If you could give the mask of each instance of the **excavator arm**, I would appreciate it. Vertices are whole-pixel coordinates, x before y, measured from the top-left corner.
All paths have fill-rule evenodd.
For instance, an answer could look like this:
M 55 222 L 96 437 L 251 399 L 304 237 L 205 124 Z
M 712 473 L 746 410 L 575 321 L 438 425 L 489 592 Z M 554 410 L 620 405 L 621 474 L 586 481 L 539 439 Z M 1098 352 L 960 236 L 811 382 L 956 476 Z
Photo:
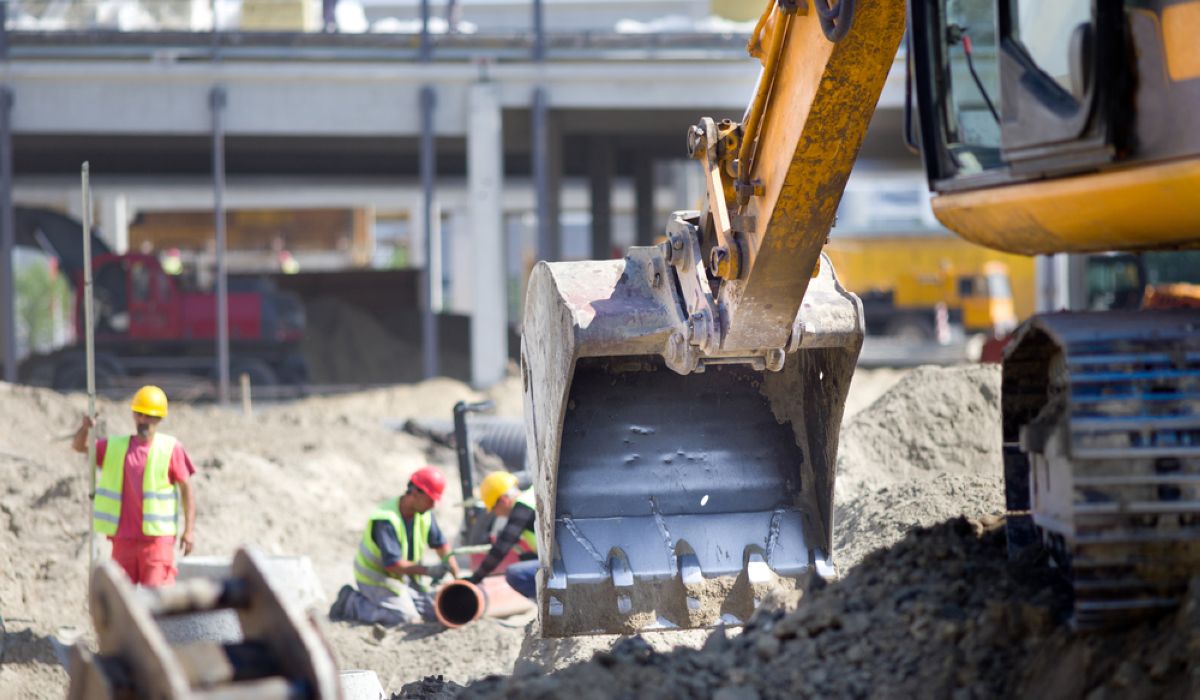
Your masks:
M 782 0 L 768 4 L 747 48 L 764 66 L 742 123 L 702 119 L 688 131 L 688 151 L 704 172 L 708 191 L 702 210 L 673 213 L 662 246 L 631 248 L 623 260 L 537 264 L 528 283 L 522 348 L 526 425 L 538 499 L 539 603 L 542 634 L 549 636 L 736 623 L 748 618 L 765 587 L 798 582 L 811 571 L 831 575 L 832 499 L 839 424 L 863 333 L 861 303 L 843 288 L 820 253 L 906 23 L 904 3 L 896 0 Z

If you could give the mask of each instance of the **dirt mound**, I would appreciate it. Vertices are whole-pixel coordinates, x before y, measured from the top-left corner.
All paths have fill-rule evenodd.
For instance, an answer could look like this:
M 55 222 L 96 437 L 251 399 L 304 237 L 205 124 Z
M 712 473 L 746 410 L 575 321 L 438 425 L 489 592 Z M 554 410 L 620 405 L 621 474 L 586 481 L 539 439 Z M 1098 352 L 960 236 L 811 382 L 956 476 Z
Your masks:
M 323 297 L 306 306 L 306 331 L 302 347 L 309 369 L 310 381 L 317 384 L 341 383 L 354 384 L 368 384 L 415 380 L 420 377 L 420 350 L 416 343 L 397 337 L 369 313 L 357 306 L 331 297 Z
M 834 560 L 843 571 L 855 565 L 870 551 L 897 542 L 911 527 L 932 525 L 959 514 L 981 515 L 1003 511 L 1002 463 L 999 426 L 1000 372 L 995 364 L 946 368 L 920 367 L 904 375 L 870 406 L 862 410 L 842 428 L 836 485 Z
M 551 674 L 534 665 L 520 665 L 513 677 L 485 679 L 457 693 L 461 698 L 581 698 L 636 697 L 746 699 L 807 696 L 988 698 L 1033 696 L 1183 698 L 1200 693 L 1200 662 L 1194 654 L 1200 642 L 1200 584 L 1194 587 L 1190 602 L 1171 617 L 1105 635 L 1072 635 L 1060 621 L 1066 610 L 1064 590 L 1041 561 L 1015 566 L 1007 561 L 1001 521 L 982 522 L 958 518 L 930 529 L 918 529 L 893 548 L 870 555 L 841 581 L 812 589 L 794 610 L 760 611 L 737 638 L 715 631 L 700 650 L 680 649 L 663 655 L 635 636 L 585 662 Z M 437 697 L 447 689 L 428 678 L 420 688 L 410 686 L 408 697 Z
M 418 625 L 401 628 L 386 629 L 382 627 L 336 623 L 328 625 L 325 631 L 341 667 L 375 670 L 384 689 L 399 689 L 412 680 L 434 672 L 441 675 L 445 682 L 466 683 L 492 674 L 510 674 L 525 636 L 525 624 L 485 618 L 475 623 L 456 629 L 443 629 L 437 625 Z

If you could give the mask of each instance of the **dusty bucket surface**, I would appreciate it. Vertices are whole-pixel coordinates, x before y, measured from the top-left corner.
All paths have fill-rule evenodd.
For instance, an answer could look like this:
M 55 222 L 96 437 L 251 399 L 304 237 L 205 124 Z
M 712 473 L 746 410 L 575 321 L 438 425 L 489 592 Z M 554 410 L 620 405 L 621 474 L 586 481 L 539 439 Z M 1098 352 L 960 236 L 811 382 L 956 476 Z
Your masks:
M 862 340 L 861 304 L 841 287 L 827 264 L 811 282 L 793 332 L 795 342 L 772 369 L 753 358 L 712 357 L 699 367 L 680 369 L 675 336 L 686 319 L 670 285 L 662 283 L 653 248 L 633 248 L 624 260 L 538 264 L 529 283 L 522 349 L 527 435 L 535 462 L 539 556 L 543 566 L 537 596 L 544 637 L 735 624 L 746 621 L 768 588 L 799 585 L 809 571 L 830 576 L 833 489 L 839 426 L 850 380 Z
M 434 603 L 436 616 L 439 622 L 448 628 L 457 628 L 473 622 L 483 616 L 487 608 L 487 600 L 482 590 L 467 580 L 455 580 L 444 585 L 437 591 Z

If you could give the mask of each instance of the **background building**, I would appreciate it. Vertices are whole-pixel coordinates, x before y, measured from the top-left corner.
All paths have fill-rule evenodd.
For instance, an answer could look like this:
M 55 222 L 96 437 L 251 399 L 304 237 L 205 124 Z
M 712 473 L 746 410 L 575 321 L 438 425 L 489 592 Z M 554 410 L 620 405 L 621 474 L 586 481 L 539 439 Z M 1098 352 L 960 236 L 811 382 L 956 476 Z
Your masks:
M 173 2 L 10 0 L 0 77 L 11 100 L 3 138 L 11 142 L 13 202 L 20 207 L 44 207 L 80 217 L 79 163 L 91 162 L 96 225 L 113 250 L 176 255 L 186 265 L 212 271 L 216 257 L 213 205 L 219 188 L 227 230 L 227 263 L 230 273 L 313 274 L 412 269 L 413 275 L 374 276 L 374 303 L 361 308 L 405 349 L 386 372 L 324 378 L 333 383 L 419 378 L 418 368 L 463 376 L 485 386 L 503 377 L 519 324 L 524 280 L 534 261 L 619 256 L 628 245 L 654 242 L 671 210 L 696 206 L 703 192 L 699 169 L 685 157 L 684 133 L 701 115 L 739 120 L 754 88 L 759 66 L 744 50 L 759 4 L 694 0 L 461 0 L 456 2 L 272 0 Z M 962 265 L 983 255 L 940 228 L 929 212 L 923 173 L 903 141 L 904 62 L 900 56 L 885 88 L 833 234 L 834 247 L 881 246 L 890 238 L 922 240 L 926 253 Z M 362 300 L 334 289 L 325 282 L 283 281 L 304 295 L 311 324 L 347 312 L 320 299 Z M 440 366 L 422 360 L 422 308 L 441 314 Z M 1028 312 L 1031 271 L 1010 261 L 1019 311 Z M 885 284 L 860 278 L 855 285 Z

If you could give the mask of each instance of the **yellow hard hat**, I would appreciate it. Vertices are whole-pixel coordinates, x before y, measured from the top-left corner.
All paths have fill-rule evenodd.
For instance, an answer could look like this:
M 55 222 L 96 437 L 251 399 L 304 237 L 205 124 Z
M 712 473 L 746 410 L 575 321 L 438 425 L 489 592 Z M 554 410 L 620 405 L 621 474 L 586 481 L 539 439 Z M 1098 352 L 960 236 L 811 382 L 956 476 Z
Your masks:
M 483 480 L 479 489 L 481 500 L 488 511 L 493 510 L 499 498 L 516 487 L 518 480 L 514 474 L 506 471 L 495 471 L 488 474 Z
M 166 418 L 168 411 L 168 401 L 164 391 L 160 387 L 153 385 L 147 385 L 140 388 L 133 397 L 131 407 L 134 412 L 161 418 Z

